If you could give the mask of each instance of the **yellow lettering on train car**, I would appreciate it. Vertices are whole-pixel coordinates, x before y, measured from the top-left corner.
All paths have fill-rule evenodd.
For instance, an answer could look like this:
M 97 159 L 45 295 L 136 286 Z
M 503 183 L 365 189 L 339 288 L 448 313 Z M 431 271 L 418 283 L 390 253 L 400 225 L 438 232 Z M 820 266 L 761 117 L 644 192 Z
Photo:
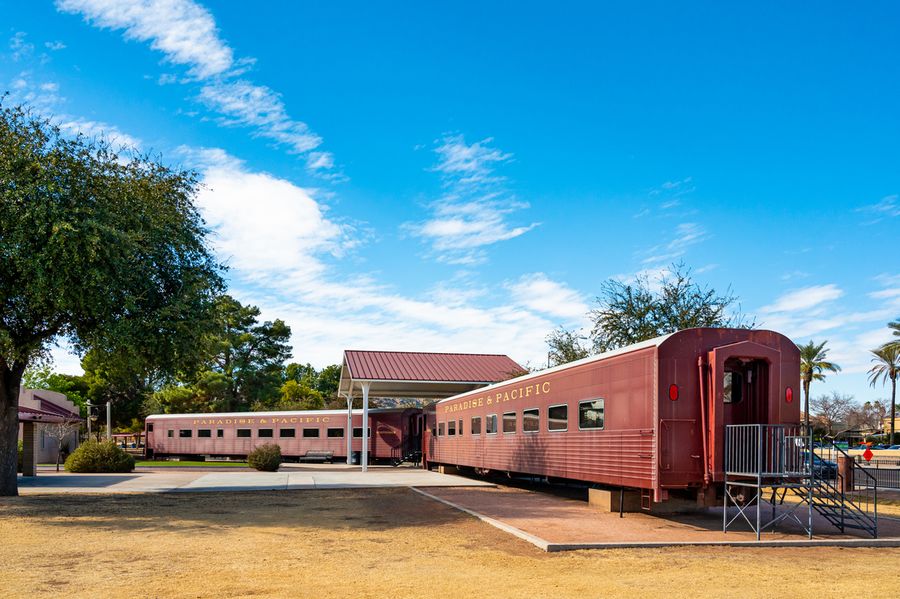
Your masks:
M 542 390 L 545 394 L 549 392 L 550 390 L 551 382 L 547 381 L 542 384 Z

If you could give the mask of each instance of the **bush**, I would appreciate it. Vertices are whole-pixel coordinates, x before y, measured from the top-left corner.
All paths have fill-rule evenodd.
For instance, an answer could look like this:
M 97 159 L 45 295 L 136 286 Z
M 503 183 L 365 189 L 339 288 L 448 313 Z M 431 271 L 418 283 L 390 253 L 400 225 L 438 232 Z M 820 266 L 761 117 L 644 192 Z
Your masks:
M 109 441 L 98 442 L 90 440 L 85 442 L 67 457 L 65 461 L 65 470 L 69 472 L 82 473 L 103 473 L 132 472 L 135 466 L 135 458 L 117 446 L 115 442 Z
M 18 440 L 17 451 L 17 472 L 22 472 L 23 468 L 23 455 L 24 457 L 23 442 Z
M 278 470 L 282 460 L 280 448 L 277 444 L 265 444 L 257 447 L 248 455 L 248 464 L 256 470 L 274 472 Z

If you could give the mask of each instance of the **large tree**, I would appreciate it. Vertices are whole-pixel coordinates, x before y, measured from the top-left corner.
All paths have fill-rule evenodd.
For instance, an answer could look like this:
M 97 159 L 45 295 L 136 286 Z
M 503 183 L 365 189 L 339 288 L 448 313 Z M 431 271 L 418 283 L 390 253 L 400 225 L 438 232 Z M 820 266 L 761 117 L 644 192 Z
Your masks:
M 810 340 L 807 344 L 798 346 L 800 353 L 800 377 L 805 399 L 805 423 L 806 431 L 810 431 L 810 387 L 812 381 L 825 381 L 826 372 L 837 372 L 841 370 L 840 366 L 827 360 L 827 340 L 817 344 Z
M 833 435 L 835 426 L 840 423 L 847 424 L 847 418 L 854 406 L 854 400 L 853 396 L 841 394 L 834 390 L 830 395 L 822 395 L 813 399 L 811 403 L 811 407 L 815 412 L 816 419 L 829 436 Z
M 25 368 L 56 339 L 65 338 L 79 352 L 90 348 L 113 353 L 124 347 L 151 357 L 163 368 L 173 367 L 194 337 L 195 324 L 221 286 L 220 269 L 206 246 L 207 229 L 193 202 L 198 188 L 195 175 L 170 168 L 146 156 L 122 157 L 102 141 L 63 135 L 57 126 L 19 106 L 0 106 L 0 262 L 4 271 L 0 281 L 0 495 L 17 495 L 16 464 L 18 394 Z
M 584 358 L 590 356 L 590 348 L 585 344 L 586 338 L 580 334 L 574 331 L 570 331 L 562 327 L 557 327 L 544 339 L 549 347 L 548 358 L 548 367 L 560 365 Z
M 629 282 L 611 278 L 602 284 L 600 296 L 596 300 L 598 306 L 589 313 L 593 323 L 591 335 L 595 352 L 603 352 L 684 329 L 698 327 L 730 327 L 751 328 L 756 324 L 734 309 L 738 299 L 728 288 L 723 294 L 695 281 L 691 270 L 683 264 L 675 264 L 665 273 L 655 278 L 648 275 L 641 275 Z
M 890 442 L 895 443 L 896 399 L 897 380 L 900 375 L 900 344 L 890 342 L 875 350 L 871 350 L 873 366 L 869 371 L 869 382 L 873 387 L 879 382 L 885 384 L 890 380 L 892 391 L 889 417 L 890 425 Z

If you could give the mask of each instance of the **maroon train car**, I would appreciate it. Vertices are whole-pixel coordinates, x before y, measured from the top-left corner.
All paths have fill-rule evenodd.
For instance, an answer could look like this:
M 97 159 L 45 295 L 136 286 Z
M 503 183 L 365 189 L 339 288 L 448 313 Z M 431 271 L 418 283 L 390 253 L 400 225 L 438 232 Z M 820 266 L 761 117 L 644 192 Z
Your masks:
M 559 478 L 610 486 L 645 490 L 656 501 L 666 501 L 672 493 L 696 497 L 698 492 L 719 485 L 723 479 L 724 426 L 731 424 L 799 424 L 800 410 L 795 391 L 799 388 L 799 351 L 793 342 L 775 331 L 701 328 L 689 329 L 445 399 L 427 408 L 424 446 L 426 463 Z
M 297 411 L 150 415 L 145 423 L 147 457 L 183 456 L 246 457 L 255 447 L 267 443 L 277 443 L 286 459 L 298 458 L 310 451 L 332 451 L 335 460 L 347 460 L 347 410 L 316 410 L 312 411 Z M 376 460 L 396 460 L 421 446 L 421 410 L 413 408 L 369 409 L 369 455 Z M 362 443 L 362 410 L 353 410 L 352 452 L 360 452 Z

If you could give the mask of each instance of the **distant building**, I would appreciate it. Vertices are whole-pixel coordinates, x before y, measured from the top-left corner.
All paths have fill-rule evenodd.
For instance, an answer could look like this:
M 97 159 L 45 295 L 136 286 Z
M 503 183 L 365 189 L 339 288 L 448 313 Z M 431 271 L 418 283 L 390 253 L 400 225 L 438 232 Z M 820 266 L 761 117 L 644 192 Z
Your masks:
M 72 402 L 68 400 L 64 394 L 47 390 L 22 388 L 19 397 L 19 425 L 18 440 L 23 441 L 26 423 L 34 426 L 35 459 L 37 463 L 56 463 L 57 443 L 48 433 L 47 427 L 63 420 L 81 420 L 78 407 Z M 75 450 L 80 441 L 79 433 L 76 429 L 63 438 L 62 446 L 70 452 Z
M 883 420 L 883 432 L 888 436 L 890 435 L 891 427 L 891 416 L 886 416 Z M 895 425 L 894 429 L 896 433 L 900 433 L 900 416 L 895 415 L 894 417 Z

